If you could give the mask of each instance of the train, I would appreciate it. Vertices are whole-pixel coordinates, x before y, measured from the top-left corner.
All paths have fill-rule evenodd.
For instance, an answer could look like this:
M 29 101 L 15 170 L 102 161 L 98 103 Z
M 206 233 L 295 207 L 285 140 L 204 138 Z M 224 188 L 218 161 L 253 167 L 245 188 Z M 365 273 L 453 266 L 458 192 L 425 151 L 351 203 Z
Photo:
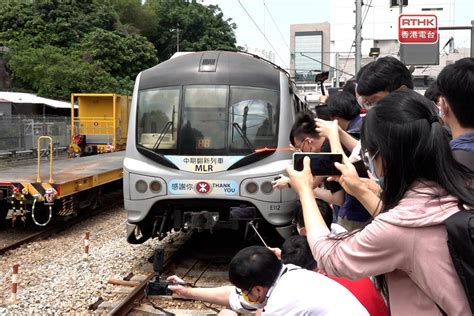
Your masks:
M 116 188 L 117 184 L 121 185 L 123 161 L 127 134 L 128 115 L 130 107 L 130 97 L 113 94 L 96 94 L 76 93 L 71 95 L 71 128 L 56 128 L 65 132 L 70 129 L 70 135 L 49 134 L 45 135 L 34 135 L 36 147 L 29 151 L 36 153 L 36 160 L 11 163 L 0 170 L 0 225 L 8 223 L 18 226 L 20 221 L 25 225 L 31 222 L 38 226 L 45 226 L 75 216 L 80 212 L 95 208 L 99 205 L 102 193 Z M 58 146 L 57 139 L 70 136 L 71 141 L 68 150 L 69 156 L 75 159 L 56 159 Z M 17 155 L 12 155 L 11 159 L 15 159 Z
M 132 244 L 140 244 L 150 238 L 164 238 L 171 230 L 213 231 L 219 229 L 239 229 L 253 222 L 268 226 L 282 237 L 288 236 L 293 228 L 291 223 L 297 203 L 297 196 L 292 189 L 274 189 L 271 183 L 291 163 L 292 153 L 289 148 L 289 134 L 297 113 L 308 110 L 305 102 L 296 95 L 296 88 L 287 71 L 268 61 L 253 54 L 229 51 L 203 51 L 182 54 L 143 71 L 136 78 L 132 99 L 126 149 L 123 167 L 124 208 L 127 212 L 127 241 Z

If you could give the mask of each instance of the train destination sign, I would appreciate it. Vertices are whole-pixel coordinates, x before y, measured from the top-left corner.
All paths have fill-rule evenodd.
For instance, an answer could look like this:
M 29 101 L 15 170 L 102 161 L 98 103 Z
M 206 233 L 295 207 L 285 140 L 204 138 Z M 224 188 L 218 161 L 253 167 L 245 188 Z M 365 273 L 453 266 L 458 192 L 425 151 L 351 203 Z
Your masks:
M 210 173 L 223 171 L 228 169 L 232 165 L 239 160 L 243 158 L 243 156 L 186 156 L 166 155 L 165 157 L 171 161 L 181 170 L 196 173 Z
M 437 17 L 436 15 L 420 14 L 416 15 L 412 14 L 401 14 L 399 17 L 398 39 L 400 43 L 411 44 L 432 44 L 438 42 L 438 28 Z

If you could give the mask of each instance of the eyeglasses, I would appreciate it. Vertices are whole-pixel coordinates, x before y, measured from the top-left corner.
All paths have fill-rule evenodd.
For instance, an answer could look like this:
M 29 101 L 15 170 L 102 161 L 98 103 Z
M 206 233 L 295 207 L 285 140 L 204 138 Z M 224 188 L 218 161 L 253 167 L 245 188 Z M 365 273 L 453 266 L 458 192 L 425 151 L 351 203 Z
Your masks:
M 377 102 L 384 97 L 390 93 L 387 91 L 379 91 L 368 96 L 364 96 L 357 94 L 357 100 L 360 106 L 368 110 L 371 107 Z
M 310 138 L 308 137 L 306 137 L 300 144 L 299 146 L 295 145 L 294 147 L 293 145 L 293 150 L 296 152 L 304 152 L 305 144 Z
M 375 154 L 371 156 L 369 152 L 367 150 L 361 149 L 360 152 L 360 156 L 366 167 L 369 168 L 371 167 L 373 161 L 379 153 L 379 148 L 375 153 Z
M 362 96 L 358 96 L 357 99 L 358 104 L 363 108 L 366 109 L 370 108 L 376 101 L 372 101 L 368 100 L 364 97 Z

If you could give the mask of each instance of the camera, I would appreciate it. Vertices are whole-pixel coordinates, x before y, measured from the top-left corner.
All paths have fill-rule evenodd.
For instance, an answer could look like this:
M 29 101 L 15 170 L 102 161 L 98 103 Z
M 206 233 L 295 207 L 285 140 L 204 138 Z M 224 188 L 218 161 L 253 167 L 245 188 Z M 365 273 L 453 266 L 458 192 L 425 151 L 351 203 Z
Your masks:
M 170 282 L 165 280 L 161 280 L 160 275 L 162 271 L 163 267 L 164 257 L 164 248 L 159 248 L 155 250 L 153 261 L 153 268 L 156 274 L 152 279 L 148 282 L 146 291 L 148 295 L 166 295 L 170 296 L 174 293 L 169 289 Z
M 149 282 L 147 288 L 147 294 L 150 295 L 165 295 L 170 296 L 174 293 L 169 289 L 169 285 L 172 283 L 170 282 L 165 280 L 161 280 L 159 276 L 155 275 Z

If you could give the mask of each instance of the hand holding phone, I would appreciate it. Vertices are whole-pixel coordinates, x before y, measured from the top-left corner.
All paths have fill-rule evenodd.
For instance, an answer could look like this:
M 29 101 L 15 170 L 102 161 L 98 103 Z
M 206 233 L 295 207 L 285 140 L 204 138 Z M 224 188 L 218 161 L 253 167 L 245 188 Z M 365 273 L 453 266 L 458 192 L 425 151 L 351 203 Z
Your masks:
M 335 167 L 334 163 L 337 162 L 342 163 L 342 154 L 330 153 L 294 153 L 293 156 L 294 169 L 298 171 L 303 170 L 303 160 L 306 155 L 310 158 L 310 162 L 311 172 L 313 176 L 326 176 L 341 175 L 341 172 Z

